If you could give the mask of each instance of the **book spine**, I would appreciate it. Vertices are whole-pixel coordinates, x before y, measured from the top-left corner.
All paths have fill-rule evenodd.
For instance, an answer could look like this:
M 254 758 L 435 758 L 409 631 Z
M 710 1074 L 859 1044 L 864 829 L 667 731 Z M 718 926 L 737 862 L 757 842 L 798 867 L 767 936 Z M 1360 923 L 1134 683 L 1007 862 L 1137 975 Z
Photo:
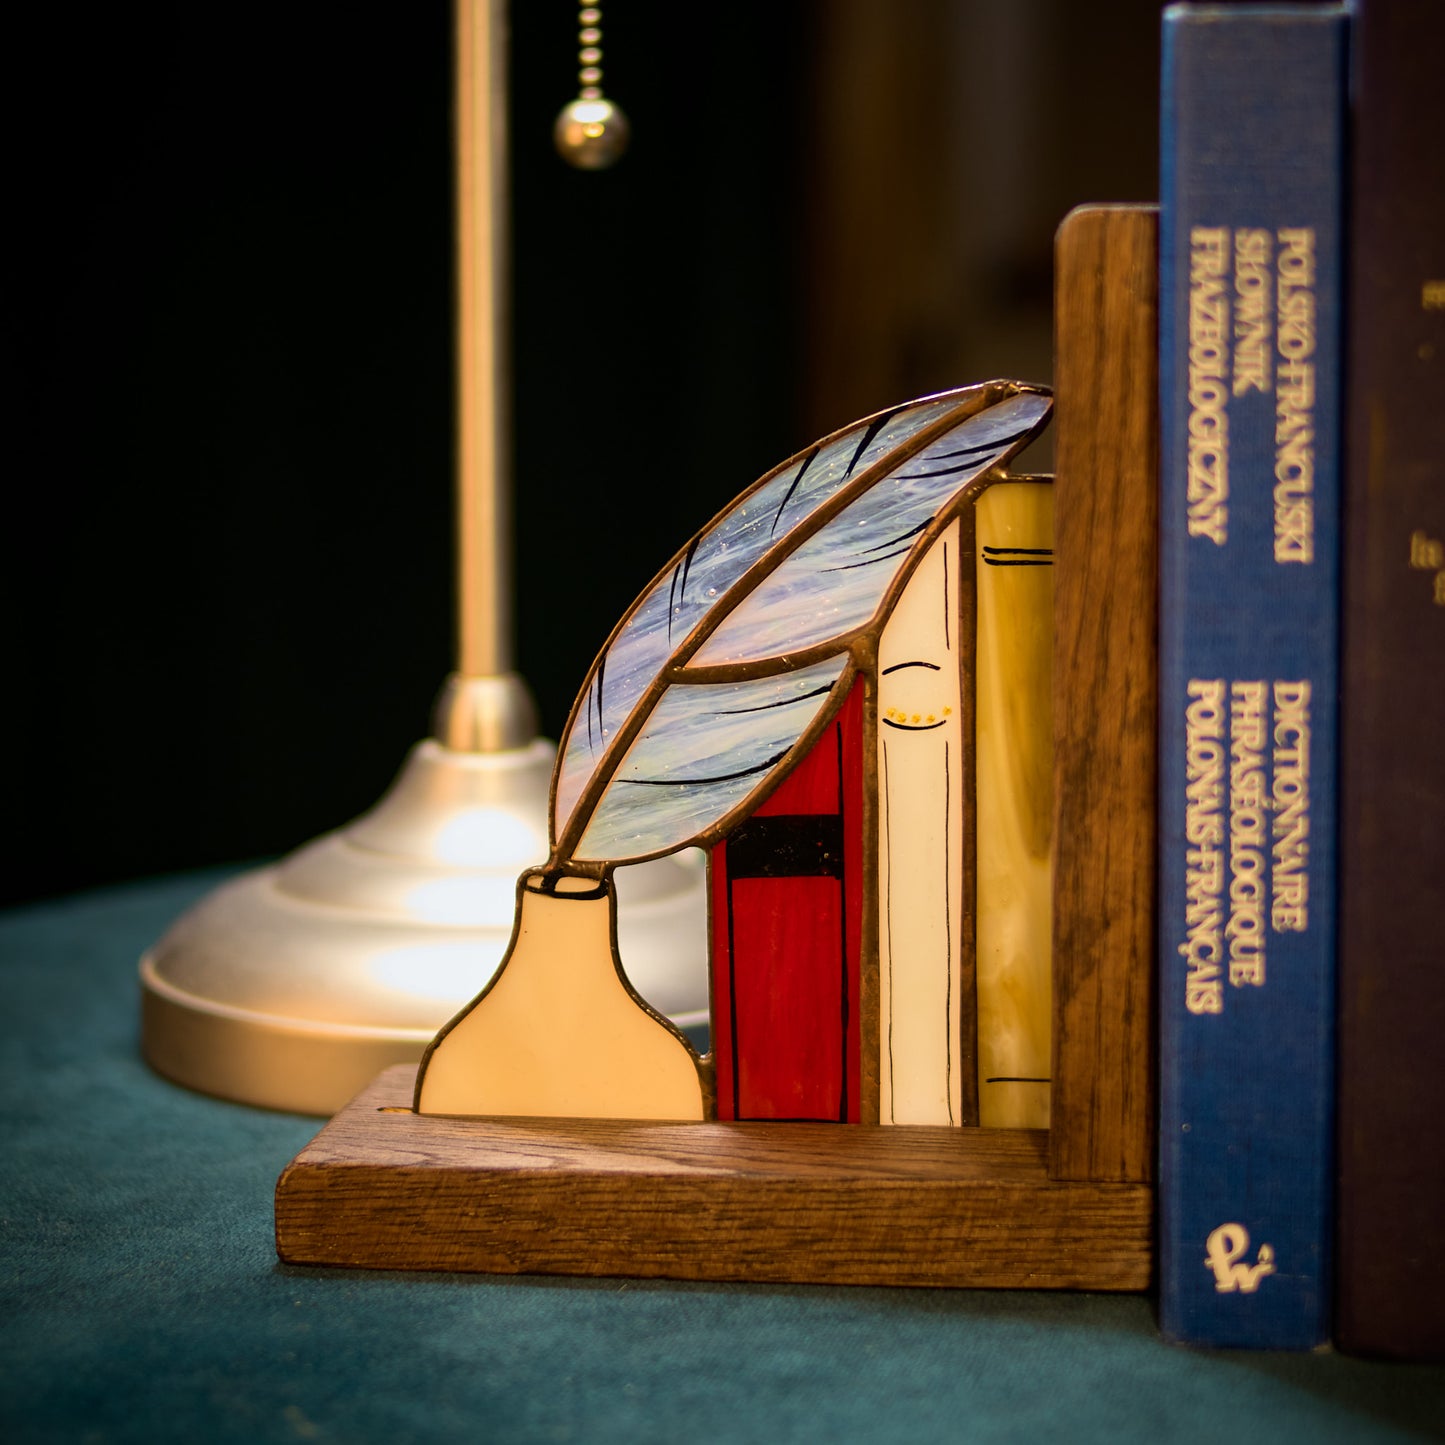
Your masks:
M 857 682 L 839 714 L 778 789 L 710 852 L 712 999 L 712 1047 L 716 1062 L 716 1117 L 723 1120 L 788 1119 L 856 1123 L 861 1119 L 860 983 L 863 846 L 863 683 Z
M 1333 1096 L 1341 242 L 1347 10 L 1342 5 L 1171 6 L 1163 17 L 1160 278 L 1161 497 L 1160 608 L 1160 1324 L 1168 1338 L 1200 1345 L 1300 1349 L 1323 1343 L 1328 1333 Z
M 1445 1114 L 1445 994 L 1440 981 L 1440 918 L 1445 885 L 1445 290 L 1445 112 L 1439 101 L 1441 56 L 1445 54 L 1445 9 L 1435 0 L 1369 0 L 1358 9 L 1352 37 L 1354 96 L 1346 438 L 1340 873 L 1339 1162 L 1336 1343 L 1353 1352 L 1416 1360 L 1445 1360 L 1445 1147 L 1438 1124 Z

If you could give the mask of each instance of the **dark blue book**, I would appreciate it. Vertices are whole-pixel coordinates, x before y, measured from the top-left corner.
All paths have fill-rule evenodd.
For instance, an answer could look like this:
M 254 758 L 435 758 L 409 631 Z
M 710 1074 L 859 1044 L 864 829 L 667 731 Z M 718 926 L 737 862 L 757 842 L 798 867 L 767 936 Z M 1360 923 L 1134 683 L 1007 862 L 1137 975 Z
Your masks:
M 1164 12 L 1161 145 L 1160 968 L 1160 1323 L 1169 1339 L 1203 1345 L 1304 1349 L 1329 1338 L 1333 1068 L 1342 231 L 1347 32 L 1343 5 L 1172 5 Z

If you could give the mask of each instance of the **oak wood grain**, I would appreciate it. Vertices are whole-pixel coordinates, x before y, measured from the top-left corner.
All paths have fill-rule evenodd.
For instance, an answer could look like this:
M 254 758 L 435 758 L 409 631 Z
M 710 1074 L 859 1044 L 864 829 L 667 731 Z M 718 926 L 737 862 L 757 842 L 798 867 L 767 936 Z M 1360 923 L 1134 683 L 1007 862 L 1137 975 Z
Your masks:
M 1045 1133 L 1030 1131 L 751 1122 L 695 1124 L 553 1119 L 456 1119 L 411 1113 L 412 1068 L 390 1069 L 332 1121 L 283 1173 L 276 1190 L 277 1251 L 286 1263 L 356 1267 L 882 1285 L 955 1285 L 1138 1290 L 1149 1283 L 1152 1192 L 1145 1186 L 1050 1182 Z
M 1156 726 L 1157 692 L 1157 212 L 1151 207 L 1080 208 L 1065 218 L 1056 242 L 1056 480 L 1054 715 L 1055 816 L 1053 1094 L 1049 1170 L 1055 1180 L 1146 1181 L 1154 1176 L 1153 1088 Z

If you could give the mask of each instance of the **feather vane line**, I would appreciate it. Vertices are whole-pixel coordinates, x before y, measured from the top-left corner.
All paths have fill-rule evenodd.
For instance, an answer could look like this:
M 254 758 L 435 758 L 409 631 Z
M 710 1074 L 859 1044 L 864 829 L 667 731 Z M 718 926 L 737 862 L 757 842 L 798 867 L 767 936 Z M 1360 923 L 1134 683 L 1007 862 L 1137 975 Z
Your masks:
M 551 810 L 555 861 L 624 862 L 673 850 L 696 840 L 778 778 L 801 740 L 825 724 L 852 683 L 851 650 L 974 482 L 1013 454 L 1044 425 L 1050 403 L 1046 391 L 1013 383 L 992 383 L 908 404 L 845 428 L 766 476 L 708 525 L 658 575 L 613 631 L 572 711 L 559 753 Z

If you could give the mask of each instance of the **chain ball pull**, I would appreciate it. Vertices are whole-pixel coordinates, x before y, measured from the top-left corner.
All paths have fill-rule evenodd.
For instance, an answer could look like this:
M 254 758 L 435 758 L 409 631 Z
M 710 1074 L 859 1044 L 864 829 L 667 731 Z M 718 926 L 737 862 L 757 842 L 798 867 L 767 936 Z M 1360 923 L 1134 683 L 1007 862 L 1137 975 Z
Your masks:
M 620 108 L 603 96 L 602 89 L 601 8 L 585 4 L 579 11 L 579 95 L 559 113 L 554 126 L 554 143 L 561 157 L 576 168 L 588 170 L 604 169 L 615 163 L 625 152 L 630 134 L 629 123 Z
M 610 101 L 603 98 L 589 99 L 579 97 L 567 105 L 558 116 L 554 126 L 554 142 L 561 157 L 576 168 L 588 170 L 604 169 L 615 163 L 625 151 L 629 136 L 629 126 L 625 115 Z

